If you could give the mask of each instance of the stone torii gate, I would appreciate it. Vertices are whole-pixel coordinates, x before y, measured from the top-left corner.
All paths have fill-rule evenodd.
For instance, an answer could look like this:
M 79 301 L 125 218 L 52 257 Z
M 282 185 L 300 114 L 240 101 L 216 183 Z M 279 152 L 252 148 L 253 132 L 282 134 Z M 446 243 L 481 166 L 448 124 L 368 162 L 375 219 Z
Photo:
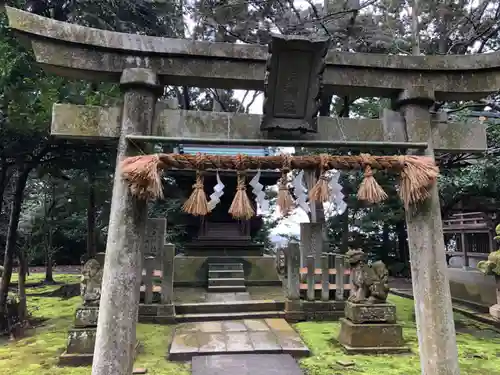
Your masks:
M 262 46 L 204 42 L 117 33 L 68 24 L 6 7 L 10 25 L 23 39 L 29 42 L 39 64 L 48 71 L 69 77 L 119 83 L 124 91 L 123 106 L 107 108 L 61 104 L 54 104 L 51 135 L 64 138 L 77 138 L 117 142 L 119 160 L 135 151 L 128 141 L 133 135 L 135 144 L 148 141 L 203 143 L 259 144 L 324 147 L 378 147 L 416 150 L 433 157 L 435 151 L 460 152 L 480 152 L 486 148 L 485 128 L 477 122 L 450 123 L 444 114 L 432 115 L 428 109 L 435 100 L 457 100 L 482 98 L 500 88 L 500 54 L 457 56 L 391 56 L 371 54 L 330 52 L 323 60 L 325 41 L 310 42 L 275 37 L 267 75 L 268 48 Z M 139 297 L 141 255 L 146 219 L 146 203 L 133 199 L 118 170 L 115 176 L 93 369 L 93 375 L 131 375 Z M 422 373 L 436 375 L 459 375 L 458 359 L 449 286 L 447 276 L 438 190 L 435 185 L 427 201 L 406 213 Z M 180 85 L 229 89 L 266 90 L 267 98 L 264 116 L 233 113 L 182 111 L 165 108 L 157 99 L 164 85 Z M 384 112 L 381 120 L 316 118 L 315 99 L 322 85 L 325 93 L 354 97 L 392 97 L 394 106 Z M 289 64 L 289 54 L 292 49 L 294 64 Z

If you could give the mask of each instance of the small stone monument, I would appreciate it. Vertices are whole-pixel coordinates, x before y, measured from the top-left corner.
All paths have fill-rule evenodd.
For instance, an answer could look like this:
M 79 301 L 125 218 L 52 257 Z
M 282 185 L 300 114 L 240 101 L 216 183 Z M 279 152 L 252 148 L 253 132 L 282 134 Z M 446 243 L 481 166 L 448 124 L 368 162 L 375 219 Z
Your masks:
M 82 305 L 78 307 L 75 313 L 75 318 L 74 327 L 69 330 L 66 350 L 59 358 L 59 364 L 62 366 L 84 366 L 92 364 L 95 344 L 102 284 L 104 260 L 105 253 L 97 253 L 95 259 L 88 260 L 83 266 L 80 287 L 82 301 Z
M 81 306 L 76 309 L 74 328 L 70 329 L 68 333 L 68 339 L 66 351 L 60 356 L 59 361 L 61 365 L 77 366 L 84 365 L 88 365 L 92 363 L 97 326 L 101 290 L 104 259 L 104 253 L 98 253 L 95 259 L 91 259 L 86 262 L 83 267 L 80 285 L 81 296 L 83 301 Z
M 61 365 L 68 365 L 73 366 L 88 365 L 92 363 L 97 326 L 101 290 L 104 259 L 104 253 L 98 253 L 95 259 L 91 259 L 86 262 L 83 267 L 80 285 L 81 296 L 83 301 L 81 306 L 76 309 L 74 328 L 70 329 L 68 333 L 68 339 L 66 351 L 60 356 L 59 361 Z
M 500 250 L 496 250 L 498 251 L 493 252 L 488 255 L 488 260 L 484 261 L 480 261 L 477 265 L 477 268 L 483 273 L 488 276 L 494 276 L 496 283 L 496 291 L 497 303 L 491 306 L 489 310 L 490 315 L 496 319 L 500 320 Z M 496 235 L 495 240 L 500 241 L 500 223 L 496 228 Z
M 396 323 L 396 309 L 395 305 L 388 303 L 387 298 L 389 290 L 388 283 L 388 272 L 384 263 L 380 261 L 375 262 L 371 267 L 366 263 L 366 254 L 361 250 L 349 250 L 346 255 L 351 269 L 351 294 L 345 306 L 345 318 L 341 318 L 341 327 L 338 340 L 348 354 L 367 353 L 389 353 L 408 352 L 409 350 L 404 344 L 401 325 Z

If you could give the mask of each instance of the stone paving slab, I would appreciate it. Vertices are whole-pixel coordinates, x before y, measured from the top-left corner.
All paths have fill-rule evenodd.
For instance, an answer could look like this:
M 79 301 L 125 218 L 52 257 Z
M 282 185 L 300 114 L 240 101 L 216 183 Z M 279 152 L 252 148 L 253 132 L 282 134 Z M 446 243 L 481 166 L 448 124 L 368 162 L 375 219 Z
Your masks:
M 227 352 L 235 352 L 239 353 L 246 352 L 254 352 L 254 347 L 251 340 L 248 332 L 233 332 L 230 336 L 226 343 Z
M 223 322 L 222 323 L 222 327 L 225 332 L 246 332 L 247 328 L 243 321 L 225 321 Z
M 303 373 L 298 365 L 290 355 L 284 354 L 269 354 L 265 355 L 259 354 L 249 354 L 245 355 L 239 354 L 237 355 L 232 354 L 228 355 L 215 355 L 194 357 L 192 360 L 192 375 L 231 375 L 235 374 L 242 375 L 303 375 Z
M 197 332 L 197 336 L 199 347 L 198 354 L 211 353 L 218 353 L 227 351 L 226 339 L 223 333 L 213 333 Z
M 247 319 L 245 320 L 217 321 L 181 324 L 176 327 L 169 350 L 168 356 L 169 360 L 185 361 L 189 360 L 194 356 L 211 354 L 254 353 L 266 354 L 285 353 L 297 357 L 309 356 L 309 350 L 295 330 L 284 319 Z
M 247 320 L 243 320 L 243 322 L 246 326 L 248 329 L 248 331 L 256 332 L 263 331 L 265 332 L 270 330 L 270 328 L 265 321 L 265 320 L 257 320 L 245 319 Z

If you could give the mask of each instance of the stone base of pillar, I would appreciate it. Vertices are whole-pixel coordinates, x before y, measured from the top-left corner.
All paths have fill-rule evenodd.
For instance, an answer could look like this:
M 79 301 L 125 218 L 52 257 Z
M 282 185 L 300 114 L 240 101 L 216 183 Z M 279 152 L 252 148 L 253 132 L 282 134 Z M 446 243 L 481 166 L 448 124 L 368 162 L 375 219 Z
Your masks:
M 68 349 L 59 356 L 59 366 L 71 366 L 75 367 L 80 366 L 88 366 L 92 365 L 94 355 L 94 351 L 96 332 L 97 328 L 86 328 L 82 329 L 78 329 L 70 330 L 68 341 Z M 137 340 L 134 352 L 134 360 L 138 353 L 140 344 Z
M 489 310 L 490 315 L 496 319 L 500 320 L 500 304 L 495 304 L 490 307 Z
M 287 300 L 285 303 L 285 319 L 291 323 L 303 321 L 337 321 L 344 316 L 344 311 L 345 301 L 319 301 L 291 300 Z
M 172 304 L 139 304 L 139 322 L 142 323 L 172 324 L 176 323 L 175 314 L 175 306 Z
M 59 357 L 59 366 L 87 366 L 92 364 L 96 337 L 99 308 L 92 306 L 80 306 L 75 313 L 75 321 L 74 328 L 70 329 L 68 333 L 68 338 L 66 351 Z M 137 350 L 139 346 L 139 342 L 137 342 L 134 357 L 137 353 Z
M 302 305 L 302 301 L 300 300 L 286 300 L 285 303 L 285 319 L 289 322 L 291 323 L 303 321 L 305 320 L 305 316 Z
M 310 321 L 337 321 L 344 316 L 344 312 L 345 302 L 333 300 L 329 301 L 321 301 L 302 301 L 302 310 L 304 314 L 305 320 Z
M 395 306 L 391 304 L 376 305 L 358 304 L 353 304 L 347 301 L 345 309 L 346 318 L 340 318 L 341 326 L 338 340 L 347 354 L 375 353 L 406 353 L 411 350 L 403 344 L 402 326 L 396 323 Z

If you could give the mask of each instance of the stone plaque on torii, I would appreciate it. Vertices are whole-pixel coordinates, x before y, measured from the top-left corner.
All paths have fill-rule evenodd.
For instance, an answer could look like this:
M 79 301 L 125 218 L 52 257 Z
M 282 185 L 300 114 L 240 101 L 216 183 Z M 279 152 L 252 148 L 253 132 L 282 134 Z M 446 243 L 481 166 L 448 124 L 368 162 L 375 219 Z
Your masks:
M 258 115 L 170 110 L 157 101 L 164 85 L 263 90 L 269 53 L 264 46 L 203 42 L 118 33 L 72 25 L 6 7 L 10 27 L 29 41 L 38 63 L 48 71 L 74 78 L 119 82 L 124 91 L 122 107 L 103 107 L 54 104 L 51 134 L 58 137 L 90 139 L 117 143 L 119 161 L 132 152 L 128 140 L 133 138 L 135 143 L 156 141 L 222 144 L 328 147 L 377 147 L 415 150 L 433 157 L 435 151 L 458 152 L 480 152 L 486 149 L 485 127 L 478 122 L 449 123 L 445 116 L 432 116 L 428 109 L 432 101 L 478 99 L 498 90 L 500 83 L 500 53 L 475 56 L 393 56 L 355 53 L 331 52 L 325 57 L 321 85 L 325 93 L 363 97 L 372 96 L 396 98 L 393 107 L 384 111 L 382 119 L 338 119 L 327 117 L 314 118 L 315 113 L 305 109 L 300 117 L 299 103 L 288 102 L 289 98 L 275 97 L 274 103 L 296 114 L 293 122 L 269 120 Z M 118 171 L 115 175 L 109 233 L 114 240 L 108 242 L 104 281 L 93 369 L 93 375 L 130 374 L 138 304 L 138 287 L 140 283 L 140 259 L 147 216 L 146 204 L 133 198 Z M 438 190 L 435 185 L 427 201 L 406 213 L 422 371 L 427 374 L 459 374 L 450 292 L 447 278 Z M 318 66 L 320 48 L 311 48 L 309 62 L 301 62 L 301 70 L 308 69 L 309 76 Z M 310 103 L 314 83 L 309 82 L 295 97 Z M 292 122 L 292 131 L 268 132 L 260 129 L 285 127 Z M 288 43 L 283 39 L 278 50 L 286 56 Z M 269 86 L 266 91 L 269 104 L 274 100 Z M 274 107 L 268 114 L 279 115 L 279 107 Z

